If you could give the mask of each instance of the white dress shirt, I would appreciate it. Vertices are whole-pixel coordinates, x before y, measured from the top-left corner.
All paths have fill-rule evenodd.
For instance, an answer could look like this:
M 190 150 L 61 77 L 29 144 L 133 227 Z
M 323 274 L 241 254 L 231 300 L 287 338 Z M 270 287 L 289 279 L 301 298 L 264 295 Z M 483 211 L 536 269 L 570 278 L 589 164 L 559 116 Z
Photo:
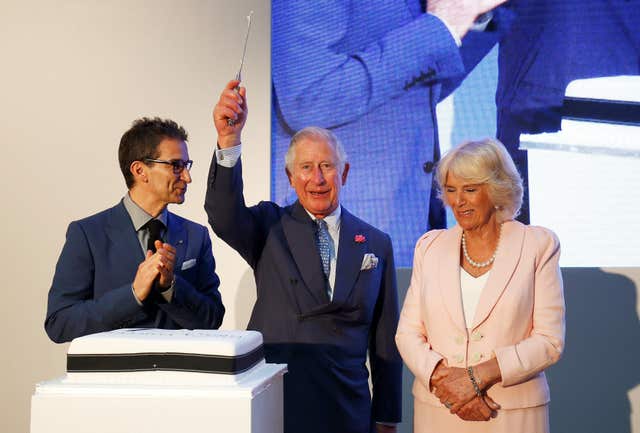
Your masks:
M 463 304 L 463 309 L 467 328 L 471 328 L 473 325 L 473 321 L 475 313 L 482 291 L 485 286 L 491 271 L 489 271 L 478 277 L 474 277 L 467 272 L 463 267 L 460 267 L 460 276 L 461 292 Z

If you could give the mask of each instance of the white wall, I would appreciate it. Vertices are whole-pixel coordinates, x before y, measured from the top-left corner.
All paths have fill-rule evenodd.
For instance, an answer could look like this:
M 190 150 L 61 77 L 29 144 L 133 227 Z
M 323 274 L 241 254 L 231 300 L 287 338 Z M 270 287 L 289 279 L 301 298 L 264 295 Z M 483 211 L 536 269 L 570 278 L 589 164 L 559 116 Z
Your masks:
M 117 148 L 120 137 L 136 117 L 157 115 L 174 119 L 188 130 L 190 156 L 195 162 L 186 203 L 171 210 L 206 225 L 203 207 L 207 171 L 216 134 L 210 120 L 212 109 L 224 84 L 235 76 L 239 63 L 248 12 L 255 10 L 243 76 L 248 92 L 251 114 L 243 136 L 245 169 L 256 181 L 246 183 L 247 202 L 268 198 L 270 117 L 270 2 L 255 0 L 88 0 L 26 1 L 0 0 L 0 125 L 3 163 L 2 210 L 0 266 L 3 290 L 0 311 L 0 339 L 4 346 L 0 354 L 0 431 L 25 433 L 29 424 L 29 401 L 35 383 L 64 373 L 66 346 L 50 343 L 43 329 L 47 294 L 68 223 L 117 203 L 126 190 L 117 162 Z M 253 300 L 252 279 L 244 262 L 222 242 L 214 238 L 214 252 L 222 281 L 221 290 L 227 310 L 223 328 L 245 327 Z
M 254 25 L 249 42 L 243 78 L 248 89 L 251 111 L 243 141 L 247 203 L 254 203 L 269 196 L 270 79 L 269 2 L 257 0 L 56 0 L 0 0 L 0 122 L 3 175 L 0 238 L 5 242 L 0 253 L 0 342 L 0 433 L 27 433 L 30 397 L 36 382 L 61 375 L 64 371 L 66 346 L 50 343 L 43 330 L 47 293 L 68 222 L 115 204 L 126 191 L 119 171 L 116 152 L 119 138 L 135 118 L 145 115 L 169 116 L 185 126 L 190 134 L 189 149 L 195 164 L 186 203 L 172 209 L 185 217 L 207 224 L 203 206 L 206 174 L 216 134 L 209 117 L 222 86 L 237 73 L 246 14 L 254 9 Z M 565 270 L 569 325 L 566 357 L 550 371 L 554 431 L 602 431 L 600 420 L 613 431 L 640 432 L 640 392 L 638 370 L 638 323 L 640 275 L 637 269 L 581 269 Z M 244 328 L 255 297 L 251 272 L 237 254 L 214 238 L 214 251 L 222 281 L 221 291 L 227 310 L 223 328 Z M 411 431 L 410 387 L 405 385 L 405 421 L 401 431 Z M 399 280 L 402 297 L 409 276 L 405 271 Z

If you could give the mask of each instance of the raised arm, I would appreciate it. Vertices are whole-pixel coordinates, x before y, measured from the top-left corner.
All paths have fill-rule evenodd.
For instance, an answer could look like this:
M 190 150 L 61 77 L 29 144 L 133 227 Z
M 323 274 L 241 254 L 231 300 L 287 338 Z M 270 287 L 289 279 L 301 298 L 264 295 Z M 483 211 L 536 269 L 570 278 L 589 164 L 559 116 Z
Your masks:
M 247 118 L 248 110 L 245 87 L 235 91 L 240 82 L 233 80 L 226 85 L 213 111 L 213 119 L 218 135 L 217 148 L 214 152 L 209 172 L 205 202 L 205 207 L 209 222 L 215 233 L 241 255 L 252 267 L 256 264 L 266 237 L 266 216 L 264 212 L 269 206 L 266 202 L 263 206 L 246 207 L 243 192 L 242 166 L 240 158 L 241 133 Z M 235 122 L 228 122 L 229 118 Z

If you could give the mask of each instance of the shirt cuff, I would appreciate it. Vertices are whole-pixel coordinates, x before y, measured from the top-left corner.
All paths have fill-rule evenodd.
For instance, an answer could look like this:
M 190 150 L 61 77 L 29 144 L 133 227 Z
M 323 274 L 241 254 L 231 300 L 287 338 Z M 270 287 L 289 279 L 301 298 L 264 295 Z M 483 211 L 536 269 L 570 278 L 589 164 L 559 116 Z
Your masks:
M 461 39 L 460 38 L 455 32 L 453 29 L 444 19 L 439 16 L 435 14 L 429 13 L 429 14 L 434 16 L 438 18 L 445 26 L 449 31 L 455 42 L 458 47 L 461 47 L 462 43 Z
M 228 168 L 233 168 L 236 164 L 241 154 L 241 144 L 237 144 L 239 145 L 228 148 L 222 149 L 216 149 L 216 160 L 218 165 Z
M 478 31 L 480 32 L 485 31 L 488 25 L 491 21 L 493 17 L 493 13 L 494 12 L 490 11 L 485 13 L 478 16 L 474 23 L 469 30 L 474 31 Z
M 376 424 L 385 425 L 383 426 L 393 427 L 397 425 L 399 423 L 383 422 L 376 422 Z
M 174 275 L 174 277 L 171 284 L 168 288 L 163 291 L 160 292 L 161 296 L 165 299 L 167 303 L 171 303 L 171 301 L 173 297 L 175 285 L 176 280 Z
M 175 278 L 170 287 L 160 293 L 162 297 L 166 300 L 167 303 L 170 303 L 173 297 L 174 292 Z M 133 286 L 131 286 L 132 293 L 137 303 L 140 307 L 144 306 L 143 302 L 139 300 L 135 293 Z

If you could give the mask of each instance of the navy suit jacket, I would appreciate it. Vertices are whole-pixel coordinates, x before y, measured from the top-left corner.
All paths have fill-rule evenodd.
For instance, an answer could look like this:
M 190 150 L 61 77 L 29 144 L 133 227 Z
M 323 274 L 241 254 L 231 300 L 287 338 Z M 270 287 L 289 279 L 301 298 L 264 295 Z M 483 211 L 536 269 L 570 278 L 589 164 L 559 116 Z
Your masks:
M 298 201 L 285 209 L 272 202 L 262 202 L 250 208 L 244 204 L 241 161 L 232 169 L 218 166 L 214 158 L 210 171 L 205 206 L 210 222 L 216 234 L 242 255 L 253 269 L 257 286 L 257 299 L 248 327 L 264 334 L 266 361 L 289 364 L 284 380 L 285 433 L 339 432 L 344 433 L 368 433 L 375 421 L 399 422 L 401 415 L 401 379 L 402 365 L 394 340 L 398 317 L 398 301 L 392 248 L 389 236 L 342 209 L 334 295 L 330 302 L 325 289 L 325 279 L 316 245 L 313 221 Z M 364 253 L 373 253 L 380 259 L 377 268 L 361 270 Z M 366 365 L 367 351 L 369 351 L 373 388 L 373 400 L 370 395 Z M 355 235 L 364 235 L 365 242 L 356 242 Z
M 155 302 L 145 302 L 142 307 L 137 303 L 132 292 L 132 284 L 139 265 L 145 259 L 132 222 L 122 202 L 93 216 L 71 223 L 68 228 L 65 243 L 58 261 L 49 294 L 45 330 L 54 342 L 65 342 L 84 335 L 121 328 L 131 328 L 200 329 L 219 328 L 225 312 L 218 289 L 219 279 L 215 273 L 215 267 L 208 230 L 203 226 L 187 220 L 172 213 L 168 212 L 166 242 L 176 247 L 177 255 L 174 272 L 176 278 L 173 297 L 169 304 L 160 296 L 154 296 Z
M 350 187 L 341 191 L 341 202 L 359 216 L 391 235 L 397 266 L 411 267 L 415 241 L 430 228 L 443 228 L 445 224 L 441 203 L 432 192 L 434 162 L 439 158 L 435 105 L 453 91 L 480 60 L 497 42 L 508 25 L 508 16 L 497 10 L 492 26 L 495 31 L 469 32 L 464 38 L 462 47 L 458 48 L 448 29 L 437 17 L 424 13 L 424 7 L 419 0 L 333 1 L 277 0 L 272 2 L 272 75 L 273 85 L 272 172 L 279 174 L 272 179 L 272 196 L 279 204 L 292 204 L 295 195 L 284 175 L 284 157 L 293 133 L 310 124 L 331 129 L 345 145 L 351 165 L 349 176 Z
M 640 0 L 579 0 L 568 1 L 546 0 L 512 0 L 508 6 L 517 17 L 510 31 L 500 44 L 499 61 L 499 78 L 496 100 L 498 111 L 498 136 L 506 145 L 518 146 L 520 132 L 536 133 L 560 130 L 561 111 L 565 90 L 570 81 L 585 78 L 620 75 L 638 75 L 640 71 Z

